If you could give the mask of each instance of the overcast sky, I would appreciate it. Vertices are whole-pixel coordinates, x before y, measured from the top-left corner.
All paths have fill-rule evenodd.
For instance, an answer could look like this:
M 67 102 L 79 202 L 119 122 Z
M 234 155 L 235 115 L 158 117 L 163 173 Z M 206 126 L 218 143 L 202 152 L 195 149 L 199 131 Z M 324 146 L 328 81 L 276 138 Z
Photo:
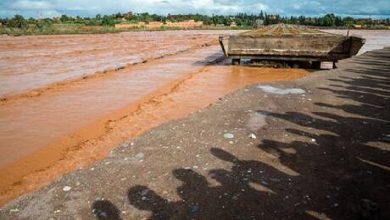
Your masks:
M 115 0 L 15 0 L 0 0 L 0 17 L 11 17 L 16 14 L 20 14 L 26 17 L 49 17 L 58 16 L 62 14 L 86 16 L 94 16 L 99 13 L 102 14 L 110 14 L 118 12 L 128 12 L 126 11 L 155 13 L 165 15 L 169 13 L 173 14 L 186 13 L 215 14 L 235 14 L 240 12 L 253 13 L 258 13 L 262 10 L 268 13 L 277 13 L 283 15 L 307 15 L 314 16 L 323 15 L 327 13 L 334 13 L 338 15 L 365 16 L 388 18 L 390 17 L 390 0 Z

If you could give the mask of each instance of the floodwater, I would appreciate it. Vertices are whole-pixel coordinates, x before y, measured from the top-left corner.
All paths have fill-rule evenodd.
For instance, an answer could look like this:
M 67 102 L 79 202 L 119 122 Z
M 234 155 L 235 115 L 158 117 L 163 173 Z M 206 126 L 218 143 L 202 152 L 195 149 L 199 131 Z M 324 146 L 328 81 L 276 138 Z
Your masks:
M 126 65 L 139 63 L 183 51 L 209 43 L 217 39 L 209 36 L 215 36 L 216 32 L 208 31 L 199 32 L 193 31 L 167 31 L 165 32 L 127 32 L 116 34 L 86 35 L 30 36 L 15 37 L 2 35 L 0 45 L 0 98 L 4 98 L 17 94 L 67 80 L 75 79 L 125 67 Z
M 0 41 L 0 93 L 3 99 L 0 110 L 0 204 L 25 192 L 33 189 L 69 171 L 86 165 L 105 156 L 114 147 L 123 141 L 170 120 L 179 118 L 205 107 L 219 98 L 237 89 L 253 83 L 295 79 L 307 75 L 308 71 L 297 69 L 273 69 L 226 65 L 216 39 L 218 35 L 228 33 L 224 31 L 170 31 L 168 32 L 143 32 L 97 35 L 5 37 L 5 41 Z
M 366 42 L 360 50 L 358 54 L 359 55 L 360 55 L 368 51 L 379 49 L 390 46 L 390 30 L 358 30 L 354 29 L 356 30 L 351 30 L 350 29 L 349 34 L 365 38 Z M 346 35 L 348 31 L 346 30 L 323 30 L 332 33 Z

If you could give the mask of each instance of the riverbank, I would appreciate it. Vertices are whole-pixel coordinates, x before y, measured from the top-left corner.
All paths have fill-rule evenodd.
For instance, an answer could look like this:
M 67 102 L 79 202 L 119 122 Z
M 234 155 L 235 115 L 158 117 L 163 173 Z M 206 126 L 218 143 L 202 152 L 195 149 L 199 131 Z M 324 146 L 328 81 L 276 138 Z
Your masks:
M 90 166 L 83 167 L 60 178 L 36 192 L 25 195 L 6 205 L 0 212 L 1 219 L 36 218 L 46 219 L 55 218 L 92 219 L 95 215 L 99 218 L 126 219 L 176 219 L 191 218 L 208 219 L 212 218 L 227 219 L 239 216 L 243 219 L 257 218 L 274 219 L 306 219 L 310 218 L 327 219 L 388 219 L 390 168 L 389 159 L 390 143 L 389 139 L 390 121 L 389 67 L 390 48 L 374 51 L 340 62 L 336 70 L 317 72 L 299 80 L 254 85 L 230 94 L 203 110 L 198 111 L 183 119 L 169 122 L 134 139 L 129 139 L 111 152 L 107 158 Z

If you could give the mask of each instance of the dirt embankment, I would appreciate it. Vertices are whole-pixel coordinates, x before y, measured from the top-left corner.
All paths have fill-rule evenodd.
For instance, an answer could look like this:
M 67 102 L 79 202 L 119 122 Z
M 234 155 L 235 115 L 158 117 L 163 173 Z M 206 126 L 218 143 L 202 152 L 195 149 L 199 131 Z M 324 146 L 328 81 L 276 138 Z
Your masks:
M 308 77 L 295 81 L 251 86 L 227 96 L 203 110 L 197 112 L 184 119 L 167 123 L 135 139 L 130 139 L 112 152 L 106 159 L 62 177 L 37 192 L 25 195 L 7 205 L 1 210 L 0 215 L 3 219 L 33 218 L 107 219 L 189 219 L 230 219 L 234 218 L 253 219 L 389 219 L 390 169 L 389 159 L 390 153 L 390 118 L 389 67 L 390 47 L 362 55 L 342 62 L 337 70 L 317 72 Z

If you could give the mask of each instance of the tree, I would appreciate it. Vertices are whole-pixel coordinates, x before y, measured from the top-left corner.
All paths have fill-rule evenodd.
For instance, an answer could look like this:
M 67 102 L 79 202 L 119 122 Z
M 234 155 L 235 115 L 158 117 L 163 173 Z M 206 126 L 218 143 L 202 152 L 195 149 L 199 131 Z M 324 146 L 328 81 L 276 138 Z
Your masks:
M 344 26 L 349 28 L 353 26 L 355 23 L 355 21 L 353 17 L 345 17 L 343 20 L 343 24 Z
M 69 17 L 67 15 L 63 15 L 60 17 L 60 21 L 63 23 L 67 22 L 68 20 L 69 22 Z
M 39 20 L 36 22 L 36 26 L 41 32 L 45 30 L 50 30 L 52 26 L 52 20 L 50 18 L 47 18 Z
M 262 9 L 259 16 L 259 18 L 262 20 L 264 20 L 264 15 Z
M 28 23 L 24 18 L 24 17 L 20 15 L 16 15 L 11 19 L 9 20 L 8 25 L 9 27 L 18 28 L 24 29 L 28 27 Z
M 321 25 L 326 26 L 333 26 L 335 25 L 335 21 L 336 19 L 334 14 L 326 14 L 323 18 L 323 24 Z
M 270 24 L 269 21 L 267 13 L 265 13 L 264 16 L 264 25 L 269 25 Z
M 335 26 L 343 26 L 343 22 L 341 17 L 340 16 L 336 16 L 335 21 Z
M 102 25 L 107 26 L 113 26 L 115 23 L 112 17 L 110 16 L 105 15 L 104 17 L 103 15 L 102 21 Z

